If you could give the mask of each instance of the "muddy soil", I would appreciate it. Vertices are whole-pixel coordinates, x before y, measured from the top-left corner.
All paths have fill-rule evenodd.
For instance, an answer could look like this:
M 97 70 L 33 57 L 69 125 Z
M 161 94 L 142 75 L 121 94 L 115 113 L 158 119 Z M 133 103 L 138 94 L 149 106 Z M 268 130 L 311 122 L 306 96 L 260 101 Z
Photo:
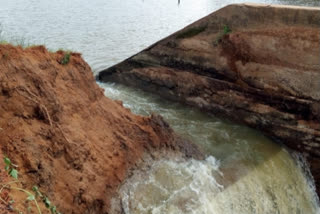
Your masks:
M 63 66 L 62 60 L 67 54 L 62 51 L 52 53 L 48 52 L 45 47 L 41 46 L 24 49 L 7 45 L 0 45 L 0 150 L 19 166 L 20 179 L 29 187 L 36 185 L 46 194 L 62 213 L 76 214 L 85 213 L 108 213 L 111 198 L 116 195 L 117 189 L 129 173 L 141 159 L 145 152 L 151 153 L 156 151 L 165 150 L 183 151 L 186 156 L 191 156 L 195 154 L 196 149 L 187 142 L 177 137 L 167 123 L 160 116 L 143 117 L 132 114 L 129 110 L 123 107 L 121 101 L 113 101 L 104 96 L 103 91 L 96 83 L 91 70 L 87 63 L 82 59 L 80 54 L 72 53 L 69 62 Z

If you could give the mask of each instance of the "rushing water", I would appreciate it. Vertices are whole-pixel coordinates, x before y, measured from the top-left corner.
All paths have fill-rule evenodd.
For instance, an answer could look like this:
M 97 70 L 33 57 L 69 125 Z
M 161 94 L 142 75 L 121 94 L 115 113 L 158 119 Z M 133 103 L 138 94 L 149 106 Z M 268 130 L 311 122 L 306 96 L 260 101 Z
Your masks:
M 299 171 L 296 171 L 295 163 L 289 160 L 286 154 L 277 153 L 274 157 L 258 167 L 250 171 L 249 173 L 232 184 L 227 186 L 217 180 L 220 176 L 224 179 L 228 179 L 222 167 L 211 155 L 204 161 L 197 161 L 193 160 L 183 161 L 174 161 L 162 160 L 154 163 L 147 176 L 138 178 L 140 180 L 130 180 L 127 189 L 121 191 L 125 213 L 132 214 L 145 214 L 149 213 L 158 214 L 168 213 L 173 214 L 229 214 L 233 213 L 242 214 L 260 213 L 263 214 L 292 213 L 297 214 L 310 213 L 317 213 L 317 208 L 312 204 L 309 190 L 300 185 L 307 185 L 306 181 Z
M 225 121 L 178 104 L 163 100 L 156 96 L 120 85 L 108 83 L 99 85 L 105 89 L 106 97 L 123 100 L 125 105 L 137 114 L 149 115 L 152 111 L 162 115 L 178 133 L 196 142 L 208 155 L 208 159 L 202 161 L 164 160 L 153 163 L 151 168 L 142 179 L 133 179 L 128 181 L 121 190 L 124 208 L 127 214 L 145 213 L 178 214 L 182 213 L 211 214 L 217 213 L 250 214 L 292 214 L 308 214 L 319 213 L 319 208 L 312 184 L 308 178 L 308 169 L 298 157 L 292 158 L 288 152 L 253 130 Z M 9 0 L 0 0 L 0 11 L 1 37 L 7 40 L 18 40 L 19 43 L 44 44 L 50 49 L 67 49 L 81 52 L 95 72 L 121 61 L 166 36 L 202 17 L 228 4 L 246 2 L 247 0 L 102 0 L 87 1 L 83 0 Z M 308 6 L 320 6 L 320 0 L 255 0 L 256 3 L 301 5 Z
M 153 111 L 163 116 L 177 132 L 195 142 L 209 155 L 207 159 L 203 161 L 190 160 L 186 162 L 181 160 L 173 161 L 167 160 L 159 161 L 153 164 L 150 171 L 141 179 L 131 178 L 120 192 L 124 199 L 123 203 L 127 214 L 160 214 L 164 213 L 177 214 L 227 214 L 231 213 L 242 214 L 285 214 L 289 213 L 300 214 L 320 214 L 319 206 L 312 182 L 308 177 L 308 172 L 302 171 L 307 168 L 298 155 L 291 156 L 286 150 L 275 144 L 254 130 L 210 116 L 195 109 L 172 102 L 163 100 L 155 95 L 118 84 L 110 83 L 99 83 L 101 87 L 105 89 L 106 96 L 124 101 L 124 106 L 131 109 L 133 113 L 144 115 L 150 115 Z

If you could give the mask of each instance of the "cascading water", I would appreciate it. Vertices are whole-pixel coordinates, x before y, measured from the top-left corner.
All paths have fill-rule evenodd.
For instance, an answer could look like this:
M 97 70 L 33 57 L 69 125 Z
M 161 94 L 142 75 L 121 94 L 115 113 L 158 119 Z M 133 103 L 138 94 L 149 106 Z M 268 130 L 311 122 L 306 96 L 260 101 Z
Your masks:
M 155 162 L 149 171 L 145 172 L 144 180 L 129 179 L 121 190 L 125 213 L 198 213 L 269 214 L 279 213 L 284 214 L 319 214 L 319 206 L 312 182 L 304 172 L 308 168 L 300 161 L 295 161 L 285 150 L 269 141 L 260 134 L 247 128 L 223 121 L 178 104 L 165 101 L 146 93 L 119 85 L 101 84 L 106 90 L 106 95 L 111 98 L 123 100 L 125 105 L 135 113 L 146 115 L 155 112 L 162 115 L 177 132 L 201 146 L 209 156 L 205 161 L 187 160 L 170 160 Z M 0 14 L 2 39 L 9 40 L 23 38 L 27 43 L 34 44 L 44 43 L 50 49 L 64 48 L 81 52 L 95 72 L 117 63 L 157 41 L 208 14 L 228 4 L 248 2 L 244 0 L 183 0 L 179 1 L 169 0 L 129 0 L 125 1 L 107 0 L 86 1 L 82 0 L 29 1 L 13 0 L 7 1 L 1 0 Z M 256 3 L 301 5 L 306 6 L 320 6 L 320 0 L 255 0 Z
M 211 156 L 204 161 L 188 160 L 189 161 L 173 160 L 170 161 L 166 160 L 158 161 L 153 164 L 149 173 L 144 180 L 140 178 L 139 179 L 131 178 L 135 182 L 127 182 L 130 183 L 121 190 L 121 191 L 125 213 L 152 213 L 156 214 L 169 213 L 213 213 L 211 207 L 210 200 L 216 195 L 223 190 L 223 186 L 217 183 L 214 175 L 222 174 L 219 170 L 219 163 Z
M 286 149 L 275 144 L 255 131 L 248 128 L 233 124 L 202 113 L 194 109 L 164 100 L 154 95 L 135 89 L 112 83 L 101 83 L 100 86 L 105 89 L 105 95 L 113 99 L 119 99 L 124 101 L 124 106 L 130 108 L 134 113 L 147 115 L 153 112 L 160 114 L 168 121 L 174 129 L 182 135 L 191 139 L 207 152 L 208 156 L 205 160 L 187 160 L 183 159 L 161 160 L 153 162 L 149 170 L 138 171 L 130 178 L 126 182 L 120 190 L 123 209 L 126 214 L 206 214 L 226 214 L 230 213 L 243 214 L 292 214 L 320 214 L 318 199 L 307 167 L 299 155 L 290 155 Z

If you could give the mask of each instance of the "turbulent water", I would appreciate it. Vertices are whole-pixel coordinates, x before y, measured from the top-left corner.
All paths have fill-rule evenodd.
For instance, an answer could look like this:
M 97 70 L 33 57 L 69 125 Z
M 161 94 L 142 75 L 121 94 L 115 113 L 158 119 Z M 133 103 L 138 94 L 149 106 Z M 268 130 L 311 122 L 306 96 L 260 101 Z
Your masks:
M 126 182 L 130 183 L 121 191 L 125 213 L 138 214 L 162 214 L 166 213 L 175 214 L 227 214 L 231 213 L 244 214 L 259 213 L 263 214 L 292 213 L 296 214 L 319 213 L 318 209 L 312 201 L 312 193 L 309 188 L 304 188 L 308 183 L 292 161 L 288 161 L 289 158 L 285 152 L 281 151 L 272 158 L 249 172 L 247 174 L 230 184 L 224 186 L 224 179 L 228 179 L 229 174 L 234 172 L 226 171 L 222 168 L 217 160 L 210 156 L 204 161 L 199 161 L 191 160 L 178 162 L 180 160 L 172 161 L 163 160 L 154 163 L 147 176 L 142 179 Z
M 121 190 L 124 210 L 127 214 L 144 213 L 178 214 L 182 213 L 211 214 L 217 213 L 222 214 L 319 214 L 318 202 L 311 182 L 308 177 L 308 169 L 299 156 L 291 157 L 286 150 L 280 147 L 253 130 L 211 116 L 181 105 L 163 100 L 156 96 L 120 85 L 107 83 L 100 86 L 106 89 L 106 96 L 124 101 L 125 105 L 137 114 L 148 115 L 152 112 L 160 113 L 178 133 L 198 144 L 208 154 L 208 158 L 202 161 L 164 160 L 154 163 L 149 171 L 145 172 L 143 179 L 136 179 L 128 180 Z M 20 44 L 44 44 L 50 49 L 55 50 L 61 48 L 81 52 L 86 60 L 96 72 L 119 62 L 166 36 L 210 13 L 228 4 L 247 2 L 247 0 L 99 0 L 92 1 L 78 0 L 27 0 L 0 0 L 0 40 L 15 41 Z M 320 6 L 320 0 L 255 0 L 256 3 L 301 5 L 308 6 Z
M 153 111 L 162 115 L 178 133 L 196 143 L 209 155 L 205 161 L 187 160 L 163 160 L 154 163 L 149 171 L 143 176 L 138 179 L 134 177 L 127 181 L 121 191 L 126 214 L 160 214 L 164 213 L 173 214 L 227 214 L 231 213 L 242 214 L 316 214 L 320 213 L 318 202 L 314 189 L 312 181 L 308 178 L 309 174 L 308 169 L 299 155 L 291 155 L 283 148 L 275 144 L 254 130 L 225 121 L 203 113 L 195 109 L 183 106 L 177 103 L 166 101 L 155 95 L 118 84 L 110 83 L 100 83 L 101 87 L 105 89 L 105 95 L 113 99 L 123 100 L 125 107 L 130 108 L 133 113 L 144 115 L 150 115 Z

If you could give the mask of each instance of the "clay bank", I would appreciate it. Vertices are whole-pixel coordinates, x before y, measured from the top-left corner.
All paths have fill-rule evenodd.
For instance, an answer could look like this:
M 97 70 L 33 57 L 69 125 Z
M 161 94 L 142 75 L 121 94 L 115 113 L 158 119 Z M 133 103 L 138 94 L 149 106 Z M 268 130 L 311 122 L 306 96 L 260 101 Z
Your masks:
M 96 79 L 103 81 L 114 81 L 141 88 L 160 95 L 166 98 L 187 104 L 250 126 L 261 131 L 278 142 L 305 155 L 310 166 L 319 195 L 320 187 L 320 61 L 320 8 L 315 8 L 246 4 L 235 4 L 226 7 L 192 24 L 155 44 L 126 60 L 112 67 L 100 72 Z
M 152 154 L 151 160 L 161 155 L 161 150 L 174 151 L 182 158 L 186 156 L 201 156 L 192 145 L 176 136 L 166 122 L 160 116 L 143 117 L 134 115 L 119 102 L 112 101 L 104 96 L 103 91 L 96 83 L 92 72 L 87 63 L 76 53 L 71 54 L 69 62 L 63 61 L 66 53 L 61 51 L 50 53 L 42 46 L 24 49 L 7 45 L 0 45 L 0 138 L 1 160 L 5 154 L 18 166 L 20 180 L 23 182 L 23 188 L 31 190 L 33 185 L 38 186 L 41 191 L 47 195 L 61 213 L 108 213 L 112 197 L 116 196 L 117 189 L 132 169 L 144 160 L 144 154 Z M 24 202 L 28 195 L 18 191 L 13 191 L 9 195 L 20 197 Z M 3 168 L 2 164 L 0 176 L 1 183 L 5 182 L 2 178 Z M 2 200 L 0 207 L 1 213 L 6 213 L 2 208 Z M 3 194 L 2 187 L 1 199 L 6 198 Z M 17 201 L 11 207 L 17 208 Z

